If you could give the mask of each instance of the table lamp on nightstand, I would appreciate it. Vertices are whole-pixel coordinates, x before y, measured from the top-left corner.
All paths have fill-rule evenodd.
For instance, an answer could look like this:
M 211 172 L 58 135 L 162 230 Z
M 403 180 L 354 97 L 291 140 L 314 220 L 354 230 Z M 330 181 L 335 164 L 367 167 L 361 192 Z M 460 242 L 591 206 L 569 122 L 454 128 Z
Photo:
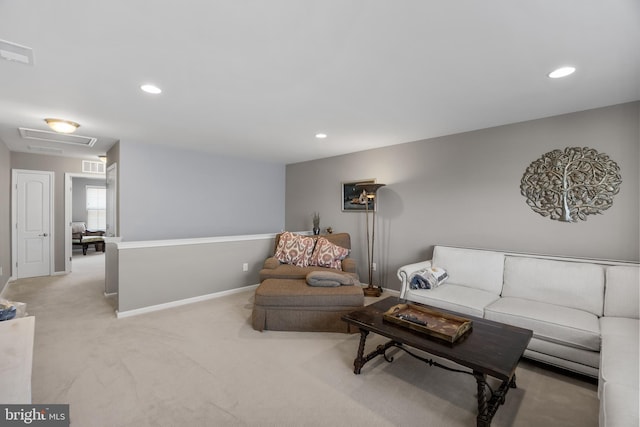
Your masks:
M 387 184 L 369 183 L 358 183 L 354 186 L 360 190 L 364 190 L 367 198 L 365 206 L 367 237 L 367 249 L 368 271 L 368 287 L 363 289 L 365 296 L 370 296 L 379 297 L 381 294 L 381 289 L 374 286 L 372 281 L 374 245 L 375 231 L 376 201 L 376 193 L 379 188 L 384 186 Z M 371 201 L 373 206 L 372 215 L 372 223 L 371 234 L 369 227 L 369 204 Z

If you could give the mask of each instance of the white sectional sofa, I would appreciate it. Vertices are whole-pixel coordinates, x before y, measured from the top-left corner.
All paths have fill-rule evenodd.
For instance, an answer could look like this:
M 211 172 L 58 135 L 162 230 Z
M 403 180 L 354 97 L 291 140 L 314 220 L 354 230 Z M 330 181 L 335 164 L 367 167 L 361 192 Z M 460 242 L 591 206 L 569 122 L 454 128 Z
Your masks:
M 401 298 L 533 330 L 533 337 L 525 353 L 525 357 L 590 376 L 599 378 L 600 426 L 638 426 L 639 311 L 640 268 L 638 264 L 523 254 L 484 250 L 436 246 L 431 260 L 404 266 L 398 270 L 398 277 L 402 281 Z M 449 277 L 445 283 L 434 289 L 412 289 L 410 285 L 411 277 L 416 272 L 427 267 L 440 267 L 447 271 Z

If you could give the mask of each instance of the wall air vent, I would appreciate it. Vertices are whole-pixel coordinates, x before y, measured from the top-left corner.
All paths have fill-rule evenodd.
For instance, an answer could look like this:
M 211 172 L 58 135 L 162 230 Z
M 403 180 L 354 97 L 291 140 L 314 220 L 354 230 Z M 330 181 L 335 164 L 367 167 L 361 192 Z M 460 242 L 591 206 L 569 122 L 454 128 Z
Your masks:
M 23 46 L 3 40 L 0 40 L 0 58 L 7 60 L 21 63 L 29 65 L 33 65 L 34 61 L 32 48 L 27 47 Z
M 21 136 L 26 139 L 30 139 L 46 141 L 80 146 L 91 147 L 96 143 L 97 139 L 92 137 L 64 134 L 53 132 L 24 128 L 18 128 Z
M 93 161 L 83 160 L 82 163 L 82 172 L 84 173 L 88 173 L 105 174 L 105 164 L 101 161 Z

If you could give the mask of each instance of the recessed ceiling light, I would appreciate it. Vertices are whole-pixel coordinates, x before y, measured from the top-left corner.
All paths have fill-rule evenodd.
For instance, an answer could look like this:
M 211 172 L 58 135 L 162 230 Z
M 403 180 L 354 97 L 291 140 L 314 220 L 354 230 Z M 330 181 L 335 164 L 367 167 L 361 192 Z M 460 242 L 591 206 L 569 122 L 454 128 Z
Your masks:
M 572 74 L 576 71 L 575 67 L 569 66 L 564 66 L 566 67 L 561 67 L 553 71 L 548 74 L 548 77 L 553 78 L 560 78 L 565 77 Z
M 66 120 L 50 118 L 44 118 L 45 122 L 47 123 L 50 128 L 57 132 L 62 133 L 73 133 L 80 126 L 78 123 Z
M 156 86 L 152 84 L 144 84 L 140 86 L 140 89 L 144 91 L 145 92 L 152 94 L 159 94 L 163 91 L 161 89 Z
M 327 134 L 322 133 L 318 133 L 314 136 L 318 139 L 323 139 L 327 138 Z

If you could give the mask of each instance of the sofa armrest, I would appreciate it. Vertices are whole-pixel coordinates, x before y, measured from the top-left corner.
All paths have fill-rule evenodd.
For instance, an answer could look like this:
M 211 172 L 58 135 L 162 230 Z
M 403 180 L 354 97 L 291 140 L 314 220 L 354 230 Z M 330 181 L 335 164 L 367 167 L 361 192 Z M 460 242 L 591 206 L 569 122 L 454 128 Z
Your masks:
M 355 260 L 351 258 L 345 258 L 345 259 L 341 261 L 342 265 L 342 271 L 349 273 L 356 273 L 357 275 L 357 264 Z
M 277 258 L 273 257 L 270 257 L 266 259 L 263 265 L 263 269 L 273 269 L 277 268 L 280 264 L 279 260 Z
M 405 298 L 406 293 L 409 288 L 409 277 L 415 272 L 422 269 L 431 267 L 432 263 L 430 259 L 426 261 L 424 261 L 403 266 L 399 268 L 397 272 L 397 276 L 401 282 L 400 298 Z

